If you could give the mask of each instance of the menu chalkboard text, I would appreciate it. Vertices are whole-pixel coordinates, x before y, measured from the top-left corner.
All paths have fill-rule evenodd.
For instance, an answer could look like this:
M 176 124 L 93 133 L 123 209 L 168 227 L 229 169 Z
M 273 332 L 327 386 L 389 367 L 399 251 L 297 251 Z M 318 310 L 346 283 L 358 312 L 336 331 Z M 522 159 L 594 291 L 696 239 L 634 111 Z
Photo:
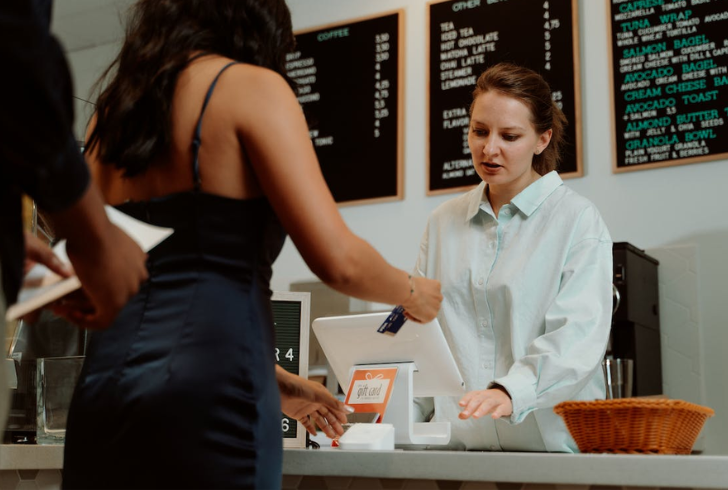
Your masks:
M 728 157 L 728 129 L 725 124 L 728 110 L 728 5 L 723 1 L 698 0 L 607 0 L 609 9 L 612 82 L 612 109 L 614 154 L 613 171 L 619 172 L 714 160 Z
M 344 205 L 403 199 L 402 39 L 403 11 L 397 12 L 296 32 L 296 50 L 288 54 L 286 66 L 288 75 L 298 84 L 298 100 L 304 109 L 312 141 L 325 179 L 337 203 Z
M 472 91 L 479 75 L 490 66 L 505 61 L 528 67 L 541 74 L 551 86 L 553 98 L 563 111 L 568 121 L 565 137 L 566 147 L 559 170 L 563 177 L 574 177 L 582 175 L 581 152 L 579 61 L 576 0 L 478 0 L 456 1 L 450 0 L 429 3 L 429 140 L 428 195 L 466 190 L 481 182 L 473 166 L 468 146 L 469 116 L 468 112 L 472 99 Z

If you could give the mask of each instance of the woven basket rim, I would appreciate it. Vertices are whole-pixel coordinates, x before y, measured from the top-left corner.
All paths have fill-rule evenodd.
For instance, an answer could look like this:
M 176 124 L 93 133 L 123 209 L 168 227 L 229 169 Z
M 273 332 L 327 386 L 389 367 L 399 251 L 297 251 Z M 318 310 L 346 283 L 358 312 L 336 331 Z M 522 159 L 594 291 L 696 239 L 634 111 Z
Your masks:
M 634 408 L 657 409 L 679 409 L 692 410 L 706 415 L 710 417 L 714 415 L 714 410 L 710 408 L 682 400 L 666 399 L 630 398 L 622 398 L 618 399 L 585 401 L 566 401 L 558 404 L 554 407 L 554 411 L 558 414 L 573 410 L 589 410 L 618 409 L 623 408 L 627 409 Z

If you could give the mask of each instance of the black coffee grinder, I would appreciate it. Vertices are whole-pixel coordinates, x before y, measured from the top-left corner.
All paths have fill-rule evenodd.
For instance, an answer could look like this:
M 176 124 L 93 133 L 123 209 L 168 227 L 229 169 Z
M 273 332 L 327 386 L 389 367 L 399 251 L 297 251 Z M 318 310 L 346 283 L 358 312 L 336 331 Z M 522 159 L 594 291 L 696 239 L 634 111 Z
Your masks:
M 610 348 L 607 353 L 608 357 L 633 360 L 633 397 L 663 394 L 662 381 L 658 278 L 658 261 L 640 249 L 626 242 L 618 242 L 613 244 L 613 260 L 614 272 L 613 283 L 616 288 L 615 295 L 615 311 L 613 315 Z

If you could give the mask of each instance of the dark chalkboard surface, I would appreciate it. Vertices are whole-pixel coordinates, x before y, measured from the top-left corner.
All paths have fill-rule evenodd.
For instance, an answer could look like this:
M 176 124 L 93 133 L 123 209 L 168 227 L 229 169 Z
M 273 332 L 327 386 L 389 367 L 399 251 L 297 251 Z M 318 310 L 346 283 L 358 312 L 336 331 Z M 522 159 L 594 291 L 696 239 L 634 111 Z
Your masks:
M 469 120 L 468 113 L 476 80 L 486 68 L 499 62 L 506 61 L 529 67 L 539 73 L 549 82 L 556 101 L 560 103 L 569 123 L 566 129 L 566 149 L 559 171 L 562 177 L 582 176 L 581 139 L 578 31 L 576 0 L 479 0 L 451 1 L 429 3 L 429 142 L 428 195 L 465 190 L 481 182 L 474 170 L 467 142 Z
M 310 294 L 303 292 L 274 292 L 272 298 L 272 308 L 276 339 L 275 344 L 275 354 L 277 363 L 287 371 L 301 376 L 305 378 L 308 376 L 308 348 L 310 321 L 309 315 L 310 309 Z M 306 432 L 302 424 L 282 414 L 283 447 L 306 448 Z
M 728 113 L 728 2 L 712 0 L 607 0 L 610 32 L 613 138 L 614 155 L 613 170 L 619 172 L 707 161 L 728 157 L 728 127 L 724 124 Z
M 366 202 L 399 200 L 403 198 L 403 140 L 402 104 L 403 72 L 402 68 L 403 12 L 399 11 L 373 17 L 354 20 L 296 32 L 296 50 L 287 56 L 287 73 L 299 84 L 298 99 L 304 110 L 323 175 L 337 203 L 348 205 Z

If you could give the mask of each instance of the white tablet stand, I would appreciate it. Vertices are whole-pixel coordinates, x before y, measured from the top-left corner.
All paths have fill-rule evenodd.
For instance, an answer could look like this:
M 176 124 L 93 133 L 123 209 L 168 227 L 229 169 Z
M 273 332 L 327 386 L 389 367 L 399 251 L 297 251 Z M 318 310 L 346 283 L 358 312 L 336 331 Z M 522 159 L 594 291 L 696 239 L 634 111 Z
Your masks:
M 398 371 L 392 389 L 392 393 L 383 418 L 382 423 L 392 424 L 395 429 L 395 445 L 445 445 L 450 441 L 451 429 L 449 422 L 415 422 L 414 411 L 414 404 L 413 373 L 418 370 L 414 362 L 403 362 L 401 363 L 365 364 L 352 366 L 349 378 L 353 377 L 353 371 L 357 369 L 376 369 L 397 367 Z
M 415 423 L 413 397 L 456 396 L 462 397 L 465 392 L 465 384 L 439 324 L 437 320 L 422 324 L 411 322 L 405 323 L 396 335 L 384 335 L 378 330 L 390 312 L 381 312 L 332 317 L 317 318 L 312 324 L 312 328 L 342 388 L 346 393 L 353 375 L 352 369 L 367 369 L 375 367 L 398 367 L 398 372 L 392 387 L 392 394 L 382 422 L 392 424 L 395 428 L 395 445 L 443 445 L 449 443 L 451 431 L 450 423 Z

